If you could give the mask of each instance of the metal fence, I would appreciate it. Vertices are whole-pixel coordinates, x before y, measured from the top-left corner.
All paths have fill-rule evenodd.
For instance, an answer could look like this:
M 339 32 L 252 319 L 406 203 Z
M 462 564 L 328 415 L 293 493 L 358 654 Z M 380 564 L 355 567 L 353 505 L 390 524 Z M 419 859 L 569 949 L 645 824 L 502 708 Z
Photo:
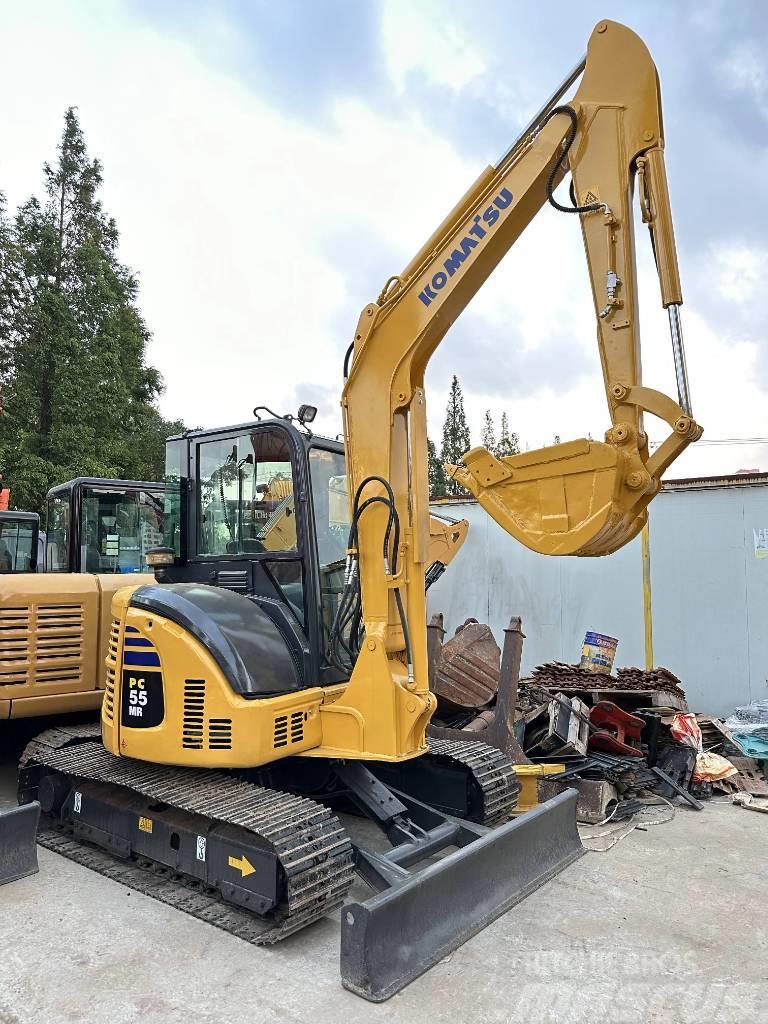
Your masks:
M 725 716 L 736 705 L 768 697 L 768 473 L 753 476 L 672 482 L 664 487 L 651 506 L 649 534 L 653 663 L 671 668 L 682 680 L 692 710 Z M 598 631 L 619 638 L 616 666 L 646 665 L 642 545 L 639 537 L 614 555 L 600 558 L 553 558 L 530 552 L 503 531 L 474 501 L 434 503 L 434 511 L 470 521 L 469 537 L 452 565 L 429 591 L 429 612 L 443 611 L 449 636 L 470 615 L 489 623 L 501 643 L 503 629 L 512 614 L 521 615 L 526 638 L 523 659 L 524 672 L 545 661 L 577 662 L 586 630 Z

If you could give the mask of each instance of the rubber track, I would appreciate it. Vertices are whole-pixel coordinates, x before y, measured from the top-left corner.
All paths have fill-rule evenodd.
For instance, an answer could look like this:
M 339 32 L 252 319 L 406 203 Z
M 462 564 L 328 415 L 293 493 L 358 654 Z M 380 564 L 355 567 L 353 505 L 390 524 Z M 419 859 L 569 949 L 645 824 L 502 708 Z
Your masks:
M 510 819 L 516 808 L 520 791 L 520 785 L 512 764 L 504 753 L 497 748 L 479 741 L 458 741 L 429 738 L 429 755 L 438 760 L 444 759 L 463 766 L 470 771 L 482 794 L 482 815 L 478 820 L 480 824 L 493 827 Z
M 253 833 L 258 846 L 271 848 L 281 865 L 286 884 L 285 899 L 269 918 L 259 919 L 245 912 L 241 913 L 214 898 L 215 912 L 206 903 L 204 919 L 241 935 L 243 917 L 248 917 L 254 926 L 242 937 L 261 945 L 279 941 L 341 906 L 354 879 L 354 856 L 349 838 L 333 812 L 309 799 L 266 789 L 212 770 L 174 768 L 114 757 L 90 737 L 81 743 L 74 727 L 44 732 L 26 748 L 22 761 L 23 769 L 42 764 L 73 777 L 124 787 L 148 798 L 218 822 L 235 825 Z M 61 836 L 54 841 L 49 835 L 43 844 L 117 879 L 126 865 L 108 856 L 72 856 Z M 179 878 L 166 871 L 166 887 L 152 884 L 150 894 L 197 916 L 195 894 L 183 889 L 184 896 L 171 897 L 168 886 L 179 886 Z M 111 865 L 109 872 L 102 869 L 105 857 Z M 149 882 L 135 887 L 146 892 Z M 259 920 L 265 928 L 256 933 Z

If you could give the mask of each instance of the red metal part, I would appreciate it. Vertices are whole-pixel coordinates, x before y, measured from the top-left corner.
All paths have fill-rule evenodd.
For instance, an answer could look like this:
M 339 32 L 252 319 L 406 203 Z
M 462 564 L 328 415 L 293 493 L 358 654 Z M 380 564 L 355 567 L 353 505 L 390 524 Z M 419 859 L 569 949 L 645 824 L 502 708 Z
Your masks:
M 640 737 L 644 724 L 643 720 L 626 712 L 611 701 L 601 701 L 593 706 L 590 712 L 590 720 L 595 728 L 589 739 L 589 746 L 595 749 L 632 756 L 642 756 Z

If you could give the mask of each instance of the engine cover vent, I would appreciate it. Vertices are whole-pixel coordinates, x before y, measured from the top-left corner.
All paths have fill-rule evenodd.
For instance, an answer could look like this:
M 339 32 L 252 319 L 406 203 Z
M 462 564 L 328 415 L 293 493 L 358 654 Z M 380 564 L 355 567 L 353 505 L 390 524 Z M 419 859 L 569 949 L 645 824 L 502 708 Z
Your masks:
M 291 714 L 290 731 L 291 729 L 291 743 L 302 742 L 304 734 L 303 726 L 305 714 L 302 710 Z
M 203 749 L 205 702 L 205 680 L 193 680 L 187 679 L 184 684 L 182 747 L 188 749 Z
M 288 743 L 288 719 L 287 715 L 276 716 L 274 723 L 274 729 L 273 744 L 274 748 L 285 747 Z
M 112 722 L 114 718 L 114 698 L 115 676 L 115 671 L 112 666 L 108 666 L 106 673 L 105 692 L 103 705 L 104 715 L 107 720 Z
M 274 730 L 273 745 L 275 749 L 301 742 L 304 737 L 304 731 L 305 711 L 297 711 L 287 715 L 276 716 L 274 722 Z
M 248 589 L 248 570 L 218 570 L 215 575 L 215 584 L 224 589 L 239 593 L 247 593 Z
M 232 746 L 232 719 L 210 718 L 208 722 L 208 748 L 212 750 L 229 750 Z

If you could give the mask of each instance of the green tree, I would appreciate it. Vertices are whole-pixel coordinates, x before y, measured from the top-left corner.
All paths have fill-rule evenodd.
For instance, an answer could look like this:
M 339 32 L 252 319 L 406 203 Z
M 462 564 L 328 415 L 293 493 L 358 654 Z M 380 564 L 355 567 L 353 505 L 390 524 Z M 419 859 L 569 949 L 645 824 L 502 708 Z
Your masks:
M 520 447 L 519 436 L 515 432 L 510 433 L 507 414 L 504 412 L 501 417 L 501 422 L 499 442 L 495 448 L 494 453 L 497 458 L 520 454 Z
M 89 158 L 75 109 L 67 109 L 56 161 L 44 164 L 45 200 L 32 197 L 9 220 L 3 204 L 0 210 L 0 383 L 5 409 L 0 436 L 0 463 L 16 507 L 41 510 L 48 487 L 76 475 L 156 479 L 163 471 L 163 437 L 183 425 L 164 422 L 155 404 L 163 386 L 158 372 L 144 361 L 150 334 L 137 307 L 138 285 L 134 274 L 118 260 L 118 232 L 115 222 L 104 211 L 98 195 L 102 182 L 101 162 Z
M 481 435 L 481 446 L 491 453 L 495 452 L 496 447 L 495 428 L 492 416 L 490 410 L 486 410 L 484 419 L 484 423 Z
M 444 497 L 447 493 L 448 481 L 443 464 L 438 456 L 434 442 L 428 439 L 427 443 L 428 447 L 428 468 L 429 490 L 430 498 Z
M 467 423 L 461 386 L 455 374 L 452 379 L 446 411 L 446 417 L 444 422 L 442 444 L 440 456 L 443 463 L 457 464 L 471 447 L 470 433 Z M 465 493 L 463 488 L 454 480 L 448 479 L 446 493 L 450 496 L 459 496 Z

